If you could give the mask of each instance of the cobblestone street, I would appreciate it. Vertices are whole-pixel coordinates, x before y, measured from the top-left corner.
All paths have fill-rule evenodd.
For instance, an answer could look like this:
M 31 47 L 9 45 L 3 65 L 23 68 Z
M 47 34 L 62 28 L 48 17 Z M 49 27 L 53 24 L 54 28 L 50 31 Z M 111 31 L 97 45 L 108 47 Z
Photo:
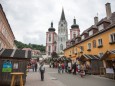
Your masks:
M 79 75 L 65 74 L 67 73 L 62 74 L 58 74 L 57 71 L 57 69 L 49 68 L 47 66 L 45 76 L 45 80 L 43 81 L 40 80 L 40 76 L 39 72 L 33 72 L 31 71 L 28 73 L 26 85 L 24 86 L 114 86 L 115 84 L 115 80 L 110 79 L 98 76 L 92 75 L 87 75 L 83 78 L 82 79 Z
M 40 80 L 40 73 L 38 72 L 34 72 L 30 71 L 28 74 L 26 82 L 26 85 L 24 86 L 67 86 L 65 85 L 61 82 L 57 80 L 54 80 L 56 79 L 48 74 L 49 69 L 47 68 L 48 71 L 46 71 L 45 76 L 45 80 L 43 81 Z

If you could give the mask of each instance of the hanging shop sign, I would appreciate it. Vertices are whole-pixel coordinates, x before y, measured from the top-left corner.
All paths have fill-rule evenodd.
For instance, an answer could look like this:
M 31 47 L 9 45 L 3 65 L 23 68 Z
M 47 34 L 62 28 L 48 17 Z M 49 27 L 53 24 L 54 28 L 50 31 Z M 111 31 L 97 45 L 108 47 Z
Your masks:
M 2 72 L 12 72 L 12 65 L 11 61 L 7 60 L 6 59 L 3 63 Z

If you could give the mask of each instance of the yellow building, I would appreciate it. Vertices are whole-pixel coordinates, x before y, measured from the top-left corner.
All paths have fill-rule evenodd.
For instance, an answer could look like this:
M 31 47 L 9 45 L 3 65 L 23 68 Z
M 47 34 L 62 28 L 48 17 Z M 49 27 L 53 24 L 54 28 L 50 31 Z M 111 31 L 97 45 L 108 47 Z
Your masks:
M 95 17 L 94 20 L 95 24 L 93 25 L 89 28 L 84 31 L 83 32 L 82 34 L 77 36 L 77 37 L 73 39 L 75 40 L 69 40 L 67 43 L 69 42 L 70 45 L 65 49 L 64 50 L 64 54 L 67 58 L 71 58 L 73 60 L 77 60 L 75 59 L 82 56 L 86 56 L 88 58 L 93 58 L 89 56 L 91 55 L 96 58 L 95 55 L 101 57 L 99 58 L 103 57 L 104 59 L 103 55 L 105 56 L 104 54 L 108 51 L 115 50 L 115 12 L 111 13 L 111 10 L 110 3 L 107 3 L 106 6 L 106 12 L 107 16 L 99 21 L 98 22 L 98 17 Z M 111 58 L 112 61 L 115 61 L 115 57 L 114 54 Z M 103 60 L 104 66 L 105 68 L 106 66 L 106 64 Z

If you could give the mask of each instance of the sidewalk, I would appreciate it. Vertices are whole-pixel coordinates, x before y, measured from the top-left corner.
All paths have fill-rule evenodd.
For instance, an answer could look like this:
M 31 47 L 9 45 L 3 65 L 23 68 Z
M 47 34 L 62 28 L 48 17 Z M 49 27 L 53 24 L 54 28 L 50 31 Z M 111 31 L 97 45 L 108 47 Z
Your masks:
M 46 71 L 45 76 L 45 80 L 43 81 L 40 80 L 40 73 L 39 72 L 35 72 L 29 71 L 31 72 L 28 72 L 25 86 L 67 86 L 65 85 L 61 82 L 55 79 L 52 78 L 54 77 L 51 77 Z M 53 80 L 52 81 L 52 79 L 53 79 Z

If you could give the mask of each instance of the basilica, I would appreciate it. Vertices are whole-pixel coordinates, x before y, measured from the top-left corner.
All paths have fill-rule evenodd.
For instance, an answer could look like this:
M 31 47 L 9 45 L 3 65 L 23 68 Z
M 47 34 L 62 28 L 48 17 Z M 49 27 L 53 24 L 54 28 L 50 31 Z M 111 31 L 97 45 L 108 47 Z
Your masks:
M 68 25 L 65 17 L 64 10 L 63 8 L 62 10 L 61 17 L 59 22 L 58 25 L 58 35 L 55 31 L 55 28 L 53 26 L 53 22 L 51 22 L 51 26 L 48 30 L 48 32 L 46 32 L 46 53 L 47 57 L 51 57 L 51 53 L 54 52 L 56 52 L 58 54 L 63 54 L 63 50 L 65 49 L 67 45 L 67 41 L 69 41 L 68 38 L 68 26 L 67 28 Z M 76 23 L 76 19 L 74 17 L 73 24 L 71 27 L 70 32 L 70 40 L 74 38 L 79 35 L 80 35 L 80 32 L 79 27 Z

